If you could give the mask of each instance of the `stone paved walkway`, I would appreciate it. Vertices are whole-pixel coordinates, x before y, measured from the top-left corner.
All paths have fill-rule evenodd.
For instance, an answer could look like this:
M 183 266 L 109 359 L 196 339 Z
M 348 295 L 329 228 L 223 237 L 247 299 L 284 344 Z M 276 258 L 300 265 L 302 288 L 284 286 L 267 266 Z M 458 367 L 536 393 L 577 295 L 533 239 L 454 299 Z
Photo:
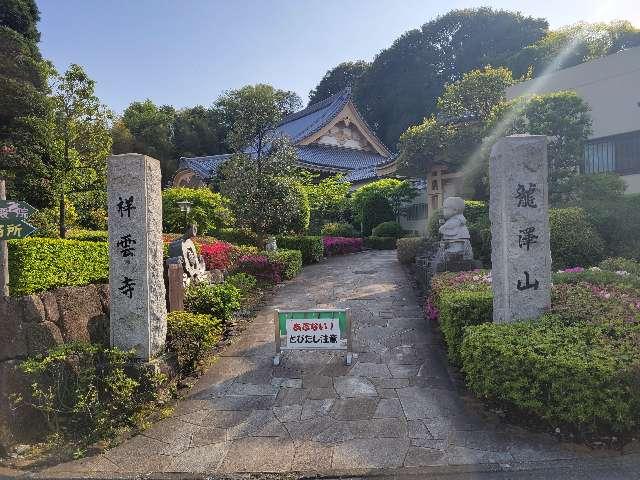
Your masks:
M 58 466 L 42 472 L 41 476 L 87 476 L 108 477 L 148 473 L 177 472 L 220 474 L 236 472 L 296 472 L 329 474 L 395 471 L 407 473 L 423 469 L 463 465 L 502 470 L 521 469 L 525 465 L 563 461 L 586 461 L 609 456 L 620 458 L 620 453 L 598 452 L 561 445 L 550 436 L 530 434 L 520 429 L 499 425 L 451 381 L 439 337 L 424 320 L 411 282 L 395 259 L 395 252 L 367 252 L 330 259 L 306 268 L 297 279 L 280 287 L 271 306 L 262 310 L 249 328 L 230 346 L 177 407 L 174 417 L 161 421 L 142 434 L 100 456 Z M 273 308 L 297 308 L 350 307 L 354 324 L 354 350 L 359 354 L 351 367 L 344 366 L 344 355 L 336 353 L 285 352 L 281 366 L 273 367 Z

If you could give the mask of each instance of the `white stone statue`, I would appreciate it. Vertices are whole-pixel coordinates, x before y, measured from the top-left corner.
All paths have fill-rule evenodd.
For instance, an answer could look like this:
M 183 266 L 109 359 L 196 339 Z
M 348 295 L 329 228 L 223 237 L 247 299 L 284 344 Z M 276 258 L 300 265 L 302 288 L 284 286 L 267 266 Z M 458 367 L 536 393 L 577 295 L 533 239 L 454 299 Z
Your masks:
M 277 249 L 277 245 L 275 236 L 270 236 L 267 240 L 265 247 L 266 252 L 267 251 L 276 251 Z
M 443 207 L 443 215 L 447 221 L 439 228 L 444 248 L 444 254 L 461 254 L 463 260 L 473 260 L 473 254 L 470 242 L 470 234 L 466 224 L 466 220 L 463 214 L 465 206 L 464 199 L 457 197 L 449 197 L 444 200 Z

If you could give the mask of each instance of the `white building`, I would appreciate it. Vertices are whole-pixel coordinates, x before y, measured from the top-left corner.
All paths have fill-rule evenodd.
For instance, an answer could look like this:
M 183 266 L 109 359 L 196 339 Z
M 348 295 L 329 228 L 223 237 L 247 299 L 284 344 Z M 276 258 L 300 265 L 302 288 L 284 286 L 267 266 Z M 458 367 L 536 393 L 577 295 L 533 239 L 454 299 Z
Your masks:
M 640 193 L 640 47 L 635 47 L 621 52 L 548 74 L 510 87 L 507 91 L 507 98 L 511 99 L 526 94 L 542 94 L 565 90 L 574 90 L 590 105 L 593 124 L 593 132 L 585 147 L 584 163 L 582 167 L 583 173 L 615 172 L 621 175 L 627 185 L 627 193 Z

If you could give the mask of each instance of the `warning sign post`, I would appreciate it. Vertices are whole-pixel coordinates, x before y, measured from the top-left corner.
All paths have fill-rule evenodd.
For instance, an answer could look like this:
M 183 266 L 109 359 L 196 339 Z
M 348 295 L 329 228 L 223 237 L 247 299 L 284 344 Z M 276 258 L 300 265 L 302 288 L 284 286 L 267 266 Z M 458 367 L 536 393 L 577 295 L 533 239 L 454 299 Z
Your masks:
M 279 365 L 282 350 L 346 350 L 346 364 L 350 365 L 352 361 L 352 344 L 351 323 L 348 309 L 315 309 L 313 310 L 275 310 L 274 317 L 276 354 L 273 360 L 274 365 Z

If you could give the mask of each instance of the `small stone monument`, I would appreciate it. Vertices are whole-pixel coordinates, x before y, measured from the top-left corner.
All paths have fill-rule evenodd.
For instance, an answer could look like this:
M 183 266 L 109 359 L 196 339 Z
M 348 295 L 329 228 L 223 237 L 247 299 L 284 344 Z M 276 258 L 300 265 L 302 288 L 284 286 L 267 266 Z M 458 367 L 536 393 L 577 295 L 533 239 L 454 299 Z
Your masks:
M 513 322 L 518 320 L 538 318 L 550 305 L 551 263 L 548 207 L 548 184 L 547 141 L 546 136 L 532 135 L 514 135 L 499 140 L 492 149 L 490 163 L 490 212 L 492 243 L 493 320 L 497 323 Z
M 464 199 L 457 197 L 449 197 L 444 200 L 442 213 L 446 220 L 439 230 L 442 239 L 444 256 L 450 258 L 454 255 L 460 256 L 462 260 L 473 260 L 473 253 L 470 241 L 470 234 L 466 224 L 466 219 L 463 214 L 465 206 Z
M 110 295 L 110 335 L 111 345 L 127 350 L 134 349 L 140 359 L 147 361 L 162 351 L 166 337 L 166 305 L 163 272 L 162 211 L 160 162 L 156 159 L 138 154 L 124 154 L 109 156 L 107 174 L 108 223 L 110 268 L 109 273 Z
M 177 263 L 181 263 L 183 268 L 183 284 L 185 288 L 193 282 L 210 282 L 211 278 L 204 262 L 202 256 L 198 255 L 195 245 L 192 240 L 197 234 L 197 226 L 193 224 L 188 226 L 183 236 L 170 243 L 168 251 L 169 257 L 166 264 Z
M 466 225 L 466 220 L 463 214 L 465 206 L 464 199 L 460 197 L 447 197 L 443 204 L 442 214 L 445 220 L 438 230 L 441 238 L 439 242 L 427 239 L 416 257 L 416 273 L 417 281 L 424 290 L 429 290 L 432 277 L 438 272 L 447 271 L 465 271 L 480 267 L 480 263 L 474 260 L 469 231 Z

